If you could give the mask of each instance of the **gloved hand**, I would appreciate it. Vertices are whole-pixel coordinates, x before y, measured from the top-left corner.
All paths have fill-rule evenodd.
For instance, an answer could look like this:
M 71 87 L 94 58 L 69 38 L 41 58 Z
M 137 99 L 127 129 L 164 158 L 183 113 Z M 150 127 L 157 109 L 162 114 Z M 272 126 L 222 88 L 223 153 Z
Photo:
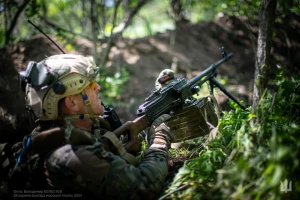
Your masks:
M 159 89 L 165 86 L 170 83 L 174 80 L 174 71 L 173 71 L 170 69 L 165 69 L 163 70 L 162 70 L 156 80 L 155 84 L 155 88 L 158 89 Z
M 154 121 L 151 126 L 147 135 L 147 137 L 146 139 L 151 149 L 151 147 L 163 149 L 167 150 L 170 148 L 171 144 L 174 139 L 174 137 L 170 130 L 170 129 L 164 122 L 171 118 L 171 116 L 167 114 L 163 114 L 155 120 Z

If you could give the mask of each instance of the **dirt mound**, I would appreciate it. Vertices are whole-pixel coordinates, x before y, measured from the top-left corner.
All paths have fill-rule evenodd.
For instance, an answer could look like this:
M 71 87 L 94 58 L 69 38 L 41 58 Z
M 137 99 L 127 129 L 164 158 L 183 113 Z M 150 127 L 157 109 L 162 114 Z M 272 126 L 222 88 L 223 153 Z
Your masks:
M 222 58 L 219 48 L 223 46 L 230 52 L 234 52 L 234 57 L 218 69 L 219 77 L 227 77 L 226 88 L 238 98 L 244 100 L 247 105 L 251 105 L 251 93 L 253 85 L 253 80 L 255 61 L 255 49 L 257 30 L 257 26 L 248 22 L 246 18 L 229 17 L 225 15 L 219 15 L 216 20 L 197 24 L 184 24 L 172 30 L 149 37 L 137 39 L 122 39 L 115 43 L 109 56 L 109 72 L 112 73 L 125 66 L 130 75 L 130 79 L 125 85 L 120 99 L 116 100 L 115 108 L 122 121 L 133 120 L 138 107 L 154 88 L 154 81 L 161 70 L 165 68 L 172 68 L 177 75 L 189 79 Z M 13 141 L 20 138 L 25 134 L 29 133 L 32 128 L 26 115 L 24 100 L 24 93 L 18 89 L 18 72 L 25 69 L 30 60 L 38 61 L 53 54 L 61 54 L 58 48 L 43 36 L 36 36 L 29 40 L 12 45 L 6 46 L 0 49 L 0 69 L 1 73 L 0 84 L 1 97 L 0 104 L 0 140 Z M 286 44 L 287 37 L 278 34 L 274 45 L 274 54 L 280 55 L 286 66 L 281 66 L 287 71 L 299 74 L 299 69 L 288 68 L 290 62 L 296 66 L 300 62 L 296 58 L 300 43 L 298 37 L 294 37 Z M 84 54 L 91 54 L 92 44 L 88 41 L 77 38 L 76 51 L 67 53 Z M 217 98 L 223 109 L 228 109 L 227 97 L 217 90 Z M 299 33 L 299 21 L 292 19 L 289 31 Z M 280 28 L 286 30 L 286 26 Z M 275 51 L 280 46 L 280 50 Z M 56 41 L 55 37 L 51 38 Z M 288 52 L 288 59 L 283 59 L 287 57 Z M 125 103 L 119 104 L 120 101 Z M 57 42 L 63 49 L 61 44 Z M 5 135 L 10 137 L 2 137 Z

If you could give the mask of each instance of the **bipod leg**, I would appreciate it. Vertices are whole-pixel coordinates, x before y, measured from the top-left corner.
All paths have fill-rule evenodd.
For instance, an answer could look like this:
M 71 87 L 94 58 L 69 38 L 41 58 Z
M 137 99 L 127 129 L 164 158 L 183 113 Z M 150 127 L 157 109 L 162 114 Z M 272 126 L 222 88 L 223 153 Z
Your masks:
M 211 85 L 212 82 L 213 85 L 217 87 L 226 95 L 236 103 L 244 110 L 246 110 L 246 107 L 239 102 L 232 94 L 228 92 L 224 86 L 218 82 L 213 78 L 212 78 L 209 80 Z

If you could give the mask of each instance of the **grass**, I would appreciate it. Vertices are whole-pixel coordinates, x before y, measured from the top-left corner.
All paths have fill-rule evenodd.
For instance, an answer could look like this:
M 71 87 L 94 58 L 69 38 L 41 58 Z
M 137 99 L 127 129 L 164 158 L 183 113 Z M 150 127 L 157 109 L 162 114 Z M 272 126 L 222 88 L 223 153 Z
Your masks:
M 250 107 L 245 111 L 240 109 L 234 102 L 231 102 L 231 110 L 223 113 L 219 123 L 219 133 L 216 138 L 205 145 L 201 148 L 188 150 L 177 150 L 177 152 L 171 152 L 171 157 L 174 158 L 180 156 L 180 152 L 184 152 L 184 160 L 182 164 L 170 179 L 160 199 L 277 199 L 296 199 L 300 192 L 299 154 L 300 140 L 299 114 L 300 104 L 300 86 L 299 81 L 292 78 L 286 78 L 281 75 L 273 82 L 274 89 L 266 91 L 260 102 L 256 112 L 252 113 Z M 290 188 L 288 183 L 292 183 Z

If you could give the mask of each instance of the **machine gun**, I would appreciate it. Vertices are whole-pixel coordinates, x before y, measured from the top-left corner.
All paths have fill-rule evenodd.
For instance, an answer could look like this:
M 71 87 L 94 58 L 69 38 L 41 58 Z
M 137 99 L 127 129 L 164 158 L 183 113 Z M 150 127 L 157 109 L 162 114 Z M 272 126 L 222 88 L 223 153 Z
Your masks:
M 175 77 L 173 82 L 157 90 L 154 90 L 149 97 L 145 99 L 145 103 L 139 106 L 137 113 L 138 117 L 133 121 L 129 121 L 113 131 L 116 135 L 118 137 L 126 133 L 129 135 L 129 141 L 124 145 L 125 149 L 129 152 L 133 152 L 137 151 L 138 139 L 138 134 L 146 128 L 150 126 L 154 120 L 163 114 L 170 114 L 175 113 L 188 101 L 186 100 L 192 99 L 194 94 L 197 94 L 199 90 L 199 86 L 208 81 L 210 86 L 210 90 L 213 90 L 214 87 L 217 87 L 242 108 L 245 109 L 245 107 L 232 95 L 219 83 L 214 79 L 217 73 L 216 70 L 219 66 L 233 57 L 233 53 L 227 54 L 222 48 L 221 50 L 223 58 L 217 62 L 211 65 L 206 69 L 195 77 L 188 81 L 183 78 L 177 78 Z

